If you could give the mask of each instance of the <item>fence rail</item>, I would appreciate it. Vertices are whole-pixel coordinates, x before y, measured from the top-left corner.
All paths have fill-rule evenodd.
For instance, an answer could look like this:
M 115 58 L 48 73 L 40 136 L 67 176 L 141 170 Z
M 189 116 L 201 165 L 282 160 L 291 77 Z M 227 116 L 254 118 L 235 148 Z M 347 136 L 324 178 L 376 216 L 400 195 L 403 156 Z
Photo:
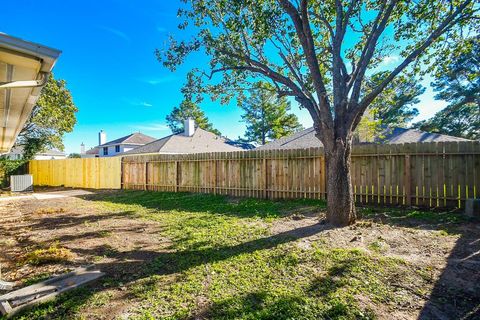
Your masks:
M 126 157 L 37 161 L 30 162 L 30 169 L 36 185 L 60 185 L 89 188 L 116 188 L 175 192 L 186 191 L 272 199 L 283 198 L 309 198 L 324 199 L 327 194 L 324 152 L 322 148 L 293 150 L 260 150 L 195 154 L 167 154 L 130 156 Z M 480 142 L 417 143 L 397 145 L 370 145 L 354 146 L 352 156 L 352 182 L 356 201 L 360 203 L 427 206 L 425 207 L 463 207 L 465 199 L 480 197 Z

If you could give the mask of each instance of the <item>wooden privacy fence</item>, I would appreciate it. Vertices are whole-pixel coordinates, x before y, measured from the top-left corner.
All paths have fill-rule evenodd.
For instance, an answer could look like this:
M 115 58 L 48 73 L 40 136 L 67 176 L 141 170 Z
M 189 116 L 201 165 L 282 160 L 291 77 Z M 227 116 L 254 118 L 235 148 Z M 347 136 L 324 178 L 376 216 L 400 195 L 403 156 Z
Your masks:
M 73 159 L 51 160 L 33 160 L 29 162 L 29 173 L 33 175 L 33 180 L 35 185 L 48 186 L 58 186 L 99 189 L 121 189 L 121 158 L 115 157 L 110 158 L 95 158 Z
M 242 152 L 229 152 L 177 155 L 146 155 L 124 157 L 122 161 L 122 188 L 128 189 L 177 192 L 184 191 L 264 198 L 316 198 L 323 199 L 327 196 L 324 152 L 322 148 L 294 150 L 257 150 Z M 480 142 L 449 142 L 447 143 L 417 143 L 393 145 L 363 145 L 354 147 L 352 157 L 352 180 L 356 201 L 361 203 L 428 206 L 429 207 L 463 207 L 465 199 L 479 197 L 480 179 Z

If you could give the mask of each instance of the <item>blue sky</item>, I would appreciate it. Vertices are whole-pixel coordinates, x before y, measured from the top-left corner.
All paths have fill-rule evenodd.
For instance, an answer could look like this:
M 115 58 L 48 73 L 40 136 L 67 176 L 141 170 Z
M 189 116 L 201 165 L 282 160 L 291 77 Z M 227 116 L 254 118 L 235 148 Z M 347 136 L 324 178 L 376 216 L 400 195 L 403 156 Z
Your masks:
M 165 124 L 165 117 L 182 99 L 180 89 L 190 68 L 207 63 L 207 58 L 199 54 L 190 57 L 174 74 L 167 70 L 155 59 L 154 50 L 165 46 L 168 35 L 185 37 L 189 35 L 177 30 L 178 21 L 176 15 L 177 9 L 182 5 L 180 1 L 146 0 L 141 1 L 119 0 L 48 1 L 18 0 L 3 3 L 0 13 L 0 31 L 15 36 L 59 49 L 63 52 L 54 70 L 56 77 L 65 79 L 79 110 L 74 131 L 65 137 L 66 153 L 78 152 L 83 141 L 89 148 L 97 144 L 97 134 L 100 129 L 106 130 L 109 140 L 138 131 L 160 138 L 171 133 Z M 224 106 L 206 99 L 201 106 L 215 126 L 226 136 L 233 138 L 243 135 L 245 127 L 241 120 L 241 111 L 234 105 Z M 427 118 L 443 107 L 445 103 L 433 100 L 433 93 L 428 89 L 417 107 L 421 114 L 416 120 Z M 292 106 L 305 128 L 312 124 L 307 112 Z M 395 56 L 384 63 L 395 63 Z

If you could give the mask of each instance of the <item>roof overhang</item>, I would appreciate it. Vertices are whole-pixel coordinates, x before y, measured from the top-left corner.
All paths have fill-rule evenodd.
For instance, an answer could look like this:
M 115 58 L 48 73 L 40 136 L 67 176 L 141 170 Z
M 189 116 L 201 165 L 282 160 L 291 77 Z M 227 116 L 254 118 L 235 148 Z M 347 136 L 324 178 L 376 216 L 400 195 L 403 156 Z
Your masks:
M 0 154 L 9 152 L 22 128 L 29 117 L 39 97 L 42 88 L 45 83 L 61 52 L 57 50 L 42 45 L 29 42 L 1 33 L 0 34 Z

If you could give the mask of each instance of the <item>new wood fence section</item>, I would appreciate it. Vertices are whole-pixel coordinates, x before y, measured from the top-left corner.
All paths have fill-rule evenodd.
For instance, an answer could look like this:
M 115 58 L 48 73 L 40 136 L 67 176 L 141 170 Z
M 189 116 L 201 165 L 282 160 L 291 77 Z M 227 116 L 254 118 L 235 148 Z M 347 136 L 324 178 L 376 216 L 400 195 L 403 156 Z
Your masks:
M 128 189 L 177 192 L 178 191 L 198 192 L 273 199 L 282 198 L 311 198 L 324 199 L 326 195 L 325 157 L 322 148 L 295 150 L 259 150 L 239 152 L 179 155 L 151 155 L 124 157 L 122 161 L 122 188 Z M 475 142 L 450 143 L 417 143 L 398 145 L 371 145 L 355 146 L 352 155 L 352 181 L 357 203 L 413 205 L 432 207 L 463 207 L 465 199 L 479 197 L 480 185 L 480 142 Z
M 52 160 L 34 160 L 29 162 L 29 173 L 33 175 L 34 185 L 47 186 L 59 186 L 85 188 L 100 189 L 121 189 L 121 158 L 115 157 L 111 158 L 96 158 L 74 159 Z

